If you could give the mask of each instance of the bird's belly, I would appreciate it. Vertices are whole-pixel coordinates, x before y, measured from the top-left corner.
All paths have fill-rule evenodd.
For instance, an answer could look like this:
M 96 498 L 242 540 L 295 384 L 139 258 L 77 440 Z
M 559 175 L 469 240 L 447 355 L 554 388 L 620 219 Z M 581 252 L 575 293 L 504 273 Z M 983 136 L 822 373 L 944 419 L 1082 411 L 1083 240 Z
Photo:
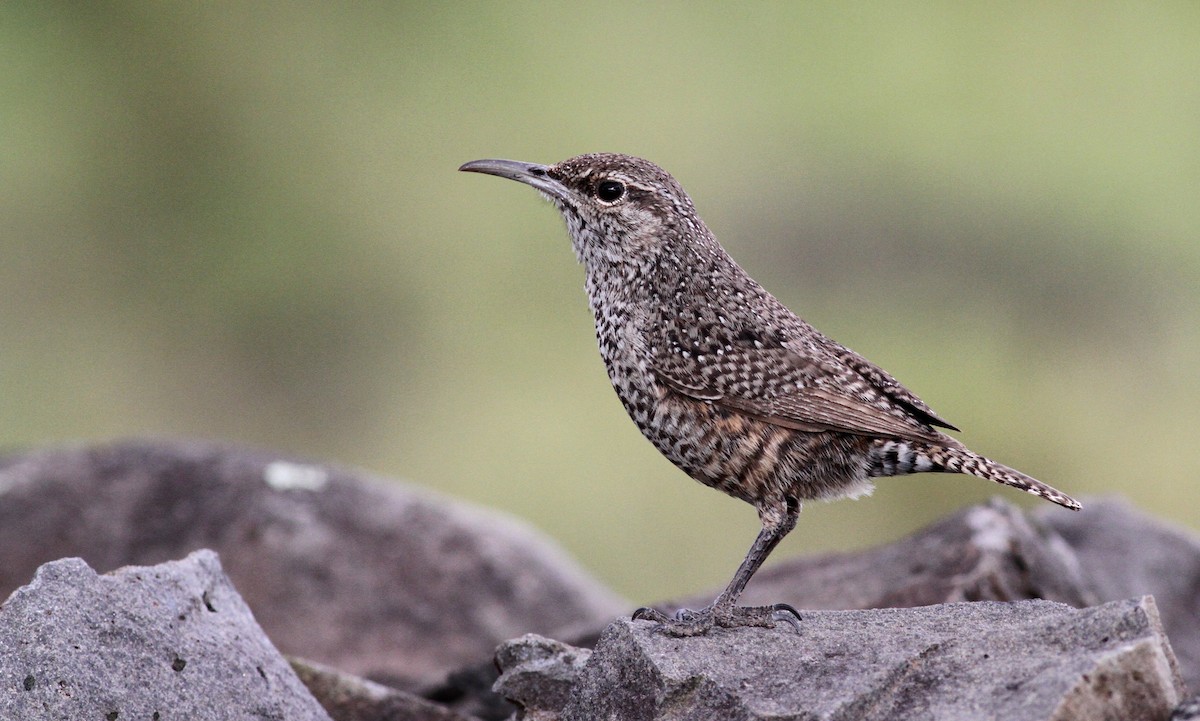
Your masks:
M 847 434 L 798 431 L 777 426 L 708 402 L 687 398 L 654 383 L 639 388 L 613 383 L 629 415 L 643 434 L 665 457 L 697 481 L 757 506 L 764 502 L 786 498 L 807 499 L 827 499 L 862 496 L 872 488 L 866 472 L 870 439 Z

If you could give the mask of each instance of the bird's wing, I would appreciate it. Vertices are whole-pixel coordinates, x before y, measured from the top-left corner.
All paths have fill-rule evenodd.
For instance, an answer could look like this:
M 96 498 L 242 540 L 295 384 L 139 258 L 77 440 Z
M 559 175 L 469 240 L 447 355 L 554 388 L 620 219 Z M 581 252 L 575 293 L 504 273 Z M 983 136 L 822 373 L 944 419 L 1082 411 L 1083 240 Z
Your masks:
M 862 363 L 849 362 L 833 352 L 818 358 L 782 344 L 777 347 L 751 348 L 736 347 L 718 354 L 699 355 L 676 353 L 658 355 L 652 363 L 656 375 L 666 386 L 677 393 L 785 427 L 807 431 L 831 431 L 936 442 L 943 436 L 931 426 L 942 423 L 928 406 L 889 375 L 847 349 L 841 349 Z
M 856 353 L 832 341 L 828 341 L 837 358 L 887 396 L 910 412 L 919 420 L 928 425 L 938 426 L 956 431 L 960 429 L 939 417 L 926 403 L 887 372 Z

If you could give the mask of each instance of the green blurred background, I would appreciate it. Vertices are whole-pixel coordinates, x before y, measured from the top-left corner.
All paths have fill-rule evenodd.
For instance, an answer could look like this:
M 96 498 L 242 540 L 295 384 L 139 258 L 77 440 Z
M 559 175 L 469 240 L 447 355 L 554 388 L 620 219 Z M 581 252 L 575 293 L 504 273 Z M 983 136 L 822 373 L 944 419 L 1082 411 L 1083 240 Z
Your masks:
M 1154 514 L 1200 528 L 1200 382 L 1200 4 L 1180 3 L 866 4 L 526 3 L 434 4 L 6 2 L 0 9 L 0 441 L 7 449 L 141 435 L 220 438 L 362 467 L 515 513 L 548 532 L 614 589 L 643 602 L 725 583 L 758 528 L 752 508 L 697 485 L 658 456 L 625 417 L 602 371 L 577 267 L 557 213 L 525 186 L 454 171 L 461 162 L 487 156 L 551 162 L 585 151 L 612 150 L 647 156 L 676 174 L 724 245 L 759 281 L 816 326 L 890 370 L 956 425 L 969 445 L 1078 495 L 1123 493 Z M 778 555 L 853 548 L 892 540 L 951 510 L 996 495 L 1030 506 L 1035 500 L 968 477 L 925 475 L 884 481 L 871 500 L 810 506 Z

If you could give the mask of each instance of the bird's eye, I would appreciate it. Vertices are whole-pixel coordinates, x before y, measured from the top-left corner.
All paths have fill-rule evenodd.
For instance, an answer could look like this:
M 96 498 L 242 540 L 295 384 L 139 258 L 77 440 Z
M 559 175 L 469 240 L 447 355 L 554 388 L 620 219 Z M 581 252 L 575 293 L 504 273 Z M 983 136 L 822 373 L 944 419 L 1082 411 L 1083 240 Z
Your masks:
M 596 196 L 602 201 L 610 203 L 616 202 L 624 196 L 626 189 L 625 185 L 619 181 L 611 180 L 604 180 L 597 184 L 596 189 Z

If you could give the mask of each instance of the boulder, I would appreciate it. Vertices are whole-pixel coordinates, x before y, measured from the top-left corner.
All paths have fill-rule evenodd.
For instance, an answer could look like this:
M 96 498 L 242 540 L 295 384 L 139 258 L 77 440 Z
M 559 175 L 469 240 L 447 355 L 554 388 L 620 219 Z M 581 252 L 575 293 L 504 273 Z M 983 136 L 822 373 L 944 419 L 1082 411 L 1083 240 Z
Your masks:
M 0 607 L 0 718 L 33 721 L 39 719 L 179 719 L 223 721 L 234 718 L 270 718 L 294 721 L 330 721 L 328 716 L 266 636 L 221 569 L 217 556 L 210 551 L 197 551 L 185 559 L 152 567 L 128 567 L 100 576 L 81 559 L 65 559 L 41 566 L 30 584 L 18 589 Z
M 1049 599 L 1080 607 L 1153 593 L 1186 686 L 1200 689 L 1200 593 L 1200 545 L 1195 536 L 1139 513 L 1121 501 L 1085 499 L 1084 512 L 1074 513 L 1048 506 L 1029 516 L 1008 502 L 998 499 L 962 510 L 893 543 L 860 551 L 789 559 L 773 563 L 756 575 L 741 601 L 752 606 L 785 601 L 799 608 L 852 609 L 919 606 L 964 601 L 1006 601 Z M 462 679 L 457 695 L 474 699 L 475 706 L 489 695 L 483 682 L 493 671 L 488 667 L 478 666 L 453 675 L 449 683 Z M 718 592 L 713 590 L 685 599 L 657 605 L 668 612 L 680 606 L 695 608 L 707 605 Z M 564 640 L 589 649 L 596 644 L 601 628 Z
M 384 482 L 350 470 L 273 453 L 202 442 L 139 441 L 92 447 L 52 449 L 0 459 L 0 595 L 27 581 L 39 564 L 65 556 L 79 556 L 101 571 L 129 564 L 155 564 L 206 546 L 220 552 L 224 567 L 274 642 L 283 652 L 305 657 L 402 688 L 413 689 L 441 681 L 449 670 L 489 657 L 499 642 L 529 632 L 556 634 L 576 625 L 601 626 L 628 606 L 587 575 L 550 540 L 513 518 L 396 482 Z
M 582 672 L 592 652 L 533 634 L 527 634 L 519 638 L 502 644 L 497 650 L 495 664 L 497 668 L 507 670 L 494 686 L 494 691 L 526 711 L 525 718 L 534 721 L 541 712 L 558 713 L 570 700 Z
M 173 563 L 97 576 L 84 561 L 101 570 L 164 561 L 212 545 L 267 632 L 282 650 L 317 661 L 296 661 L 302 676 L 336 720 L 432 718 L 462 721 L 505 718 L 516 708 L 530 720 L 606 718 L 855 718 L 1155 719 L 1196 717 L 1197 704 L 1182 702 L 1184 681 L 1200 681 L 1200 539 L 1109 500 L 1088 500 L 1081 514 L 1046 508 L 1028 516 L 1003 500 L 968 508 L 893 544 L 866 550 L 776 562 L 757 575 L 741 600 L 746 604 L 791 603 L 804 615 L 799 638 L 791 628 L 718 630 L 700 638 L 672 639 L 645 622 L 609 621 L 630 607 L 580 570 L 554 544 L 510 517 L 321 463 L 211 443 L 149 441 L 51 450 L 0 459 L 0 595 L 27 581 L 41 563 L 63 556 L 84 557 L 43 566 L 0 610 L 0 681 L 21 694 L 0 693 L 0 718 L 33 718 L 40 707 L 70 718 L 206 718 L 204 709 L 227 703 L 205 684 L 225 682 L 229 668 L 200 660 L 217 651 L 241 672 L 230 694 L 259 714 L 326 719 L 295 679 L 258 661 L 275 653 L 210 552 Z M 200 610 L 219 617 L 226 609 L 248 628 L 193 642 L 187 633 L 210 630 Z M 159 628 L 150 616 L 156 604 L 175 612 L 175 627 Z M 702 607 L 717 594 L 712 591 L 659 608 Z M 503 674 L 496 683 L 490 658 L 497 643 L 516 636 L 495 654 Z M 257 675 L 278 697 L 243 686 Z
M 1113 498 L 1086 499 L 1083 512 L 1062 514 L 1039 510 L 1034 517 L 1056 532 L 1069 545 L 1098 600 L 1109 601 L 1145 594 L 1153 594 L 1180 665 L 1185 682 L 1192 690 L 1200 690 L 1200 534 L 1170 525 L 1136 510 L 1126 501 Z
M 771 629 L 721 629 L 700 637 L 676 638 L 663 633 L 651 622 L 619 620 L 608 626 L 581 670 L 566 649 L 544 654 L 545 640 L 525 638 L 515 643 L 533 648 L 527 653 L 507 646 L 499 657 L 502 672 L 496 689 L 507 691 L 512 677 L 522 676 L 519 718 L 543 721 L 707 719 L 779 719 L 882 721 L 898 719 L 1004 719 L 1008 721 L 1164 721 L 1181 700 L 1182 684 L 1152 599 L 1147 597 L 1082 609 L 1045 601 L 958 603 L 916 608 L 805 612 L 799 633 L 786 623 Z M 536 675 L 545 677 L 544 695 L 536 693 Z M 563 678 L 573 679 L 564 702 Z

